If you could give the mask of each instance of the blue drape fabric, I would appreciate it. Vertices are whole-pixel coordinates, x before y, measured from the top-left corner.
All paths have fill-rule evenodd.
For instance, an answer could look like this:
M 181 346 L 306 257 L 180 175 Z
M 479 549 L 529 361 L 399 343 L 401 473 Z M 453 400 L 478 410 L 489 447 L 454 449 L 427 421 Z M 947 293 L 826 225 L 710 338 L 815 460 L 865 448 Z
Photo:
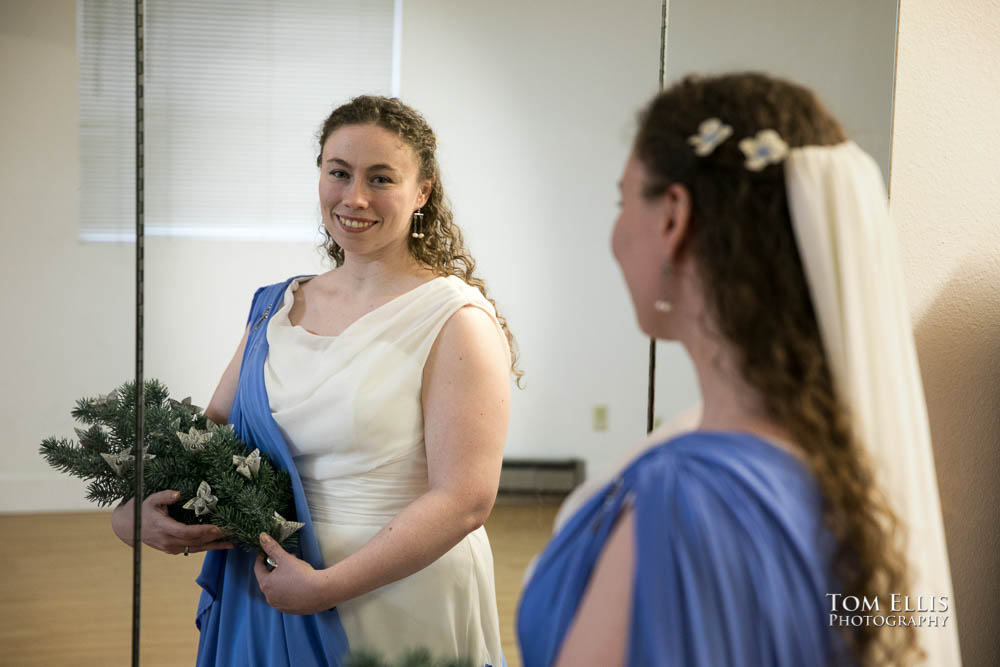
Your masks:
M 634 513 L 635 571 L 626 664 L 632 666 L 741 667 L 845 664 L 843 644 L 830 625 L 828 593 L 838 592 L 831 570 L 834 543 L 821 518 L 821 496 L 813 477 L 796 457 L 748 433 L 696 431 L 669 440 L 642 455 L 579 509 L 544 550 L 524 591 L 518 611 L 518 633 L 525 667 L 547 667 L 555 662 L 598 559 L 618 517 L 628 504 Z
M 341 665 L 348 650 L 348 642 L 336 610 L 309 615 L 285 614 L 268 605 L 258 586 L 253 571 L 255 555 L 235 549 L 207 552 L 197 583 L 203 588 L 195 621 L 201 633 L 197 662 L 198 667 L 321 667 Z M 279 467 L 288 471 L 292 479 L 297 520 L 306 523 L 300 531 L 299 557 L 318 568 L 324 566 L 314 532 L 301 482 L 283 435 L 272 418 L 263 377 L 263 364 L 268 352 L 266 333 L 268 318 L 279 309 L 285 289 L 294 277 L 286 281 L 258 289 L 254 296 L 248 321 L 250 330 L 243 356 L 238 386 L 229 419 L 239 437 L 251 447 L 257 447 Z

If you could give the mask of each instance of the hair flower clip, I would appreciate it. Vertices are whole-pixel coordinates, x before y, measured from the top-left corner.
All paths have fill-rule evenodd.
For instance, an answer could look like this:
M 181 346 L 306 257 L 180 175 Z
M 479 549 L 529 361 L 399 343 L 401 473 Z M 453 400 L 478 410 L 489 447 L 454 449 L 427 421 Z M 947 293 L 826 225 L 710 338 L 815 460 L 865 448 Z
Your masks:
M 717 118 L 708 118 L 699 125 L 698 134 L 689 137 L 688 141 L 694 148 L 696 154 L 701 157 L 706 156 L 713 152 L 715 148 L 727 139 L 732 133 L 732 127 L 723 123 Z
M 760 171 L 769 164 L 774 164 L 782 161 L 788 153 L 788 145 L 775 130 L 766 129 L 759 131 L 754 138 L 745 138 L 739 142 L 739 147 L 746 156 L 745 168 L 752 171 Z

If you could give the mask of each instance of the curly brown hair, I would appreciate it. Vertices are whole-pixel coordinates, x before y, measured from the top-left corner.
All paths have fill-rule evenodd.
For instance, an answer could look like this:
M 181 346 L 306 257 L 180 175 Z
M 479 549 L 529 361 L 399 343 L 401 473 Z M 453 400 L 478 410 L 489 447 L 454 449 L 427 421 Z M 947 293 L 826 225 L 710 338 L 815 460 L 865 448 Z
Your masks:
M 737 141 L 767 128 L 777 131 L 790 148 L 808 145 L 834 145 L 846 140 L 843 129 L 809 89 L 755 72 L 708 77 L 689 76 L 654 98 L 641 113 L 633 151 L 648 176 L 643 195 L 650 199 L 662 195 L 670 184 L 682 184 L 691 194 L 689 233 L 682 252 L 693 252 L 708 306 L 719 332 L 737 348 L 741 377 L 761 394 L 768 416 L 786 428 L 806 455 L 824 499 L 824 520 L 836 541 L 832 572 L 845 595 L 877 597 L 883 612 L 891 592 L 905 590 L 909 575 L 902 548 L 904 529 L 875 483 L 871 464 L 852 427 L 852 418 L 844 401 L 836 393 L 793 232 L 781 163 L 755 172 L 747 169 Z M 914 628 L 864 625 L 841 629 L 853 663 L 864 665 L 904 665 L 922 655 Z M 717 118 L 733 128 L 732 139 L 722 143 L 708 157 L 698 157 L 687 140 L 707 118 Z
M 437 139 L 432 129 L 422 115 L 396 98 L 363 94 L 336 108 L 323 123 L 318 136 L 319 152 L 316 160 L 318 168 L 322 163 L 322 151 L 328 136 L 343 126 L 372 124 L 394 133 L 414 151 L 418 159 L 420 180 L 429 180 L 432 184 L 430 195 L 421 209 L 424 221 L 422 227 L 423 238 L 408 237 L 408 249 L 414 258 L 441 276 L 455 276 L 476 287 L 496 310 L 496 304 L 487 292 L 485 282 L 474 274 L 476 263 L 464 244 L 462 232 L 454 222 L 451 207 L 444 194 L 439 165 L 436 156 Z M 523 372 L 517 366 L 519 356 L 516 343 L 505 318 L 497 311 L 497 317 L 509 344 L 512 356 L 511 370 L 520 388 Z M 323 231 L 326 240 L 322 246 L 338 268 L 344 261 L 344 250 L 330 236 L 324 226 Z

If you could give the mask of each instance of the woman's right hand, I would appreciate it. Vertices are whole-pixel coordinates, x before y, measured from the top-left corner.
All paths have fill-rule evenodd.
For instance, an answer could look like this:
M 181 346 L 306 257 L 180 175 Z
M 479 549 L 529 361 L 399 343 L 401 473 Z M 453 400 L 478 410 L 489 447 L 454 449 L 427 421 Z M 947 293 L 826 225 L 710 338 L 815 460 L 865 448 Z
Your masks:
M 197 525 L 187 525 L 176 521 L 168 515 L 167 506 L 179 500 L 179 493 L 171 490 L 165 490 L 149 495 L 142 504 L 142 541 L 149 546 L 169 554 L 188 553 L 233 548 L 233 543 L 222 540 L 226 537 L 218 527 L 211 524 Z M 112 516 L 112 527 L 115 534 L 120 540 L 129 545 L 133 545 L 134 498 L 114 509 Z

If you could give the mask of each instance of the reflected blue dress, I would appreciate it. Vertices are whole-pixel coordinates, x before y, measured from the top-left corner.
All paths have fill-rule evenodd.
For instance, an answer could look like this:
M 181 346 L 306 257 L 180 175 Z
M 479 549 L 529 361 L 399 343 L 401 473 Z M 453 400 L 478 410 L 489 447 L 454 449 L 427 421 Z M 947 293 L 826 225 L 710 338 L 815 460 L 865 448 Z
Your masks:
M 644 453 L 575 513 L 544 550 L 522 595 L 516 626 L 525 667 L 547 667 L 555 662 L 603 547 L 625 504 L 633 506 L 635 568 L 626 664 L 630 666 L 713 667 L 802 667 L 847 664 L 843 643 L 830 626 L 828 593 L 838 592 L 831 568 L 834 542 L 821 517 L 822 497 L 811 473 L 792 455 L 755 436 L 741 432 L 695 431 L 672 439 Z
M 256 556 L 237 549 L 207 552 L 198 581 L 203 589 L 195 619 L 200 633 L 197 667 L 335 667 L 342 664 L 348 649 L 348 641 L 336 610 L 309 615 L 284 614 L 270 606 L 259 589 L 253 569 Z M 229 419 L 239 437 L 250 446 L 258 448 L 291 475 L 298 521 L 306 523 L 300 531 L 300 550 L 296 555 L 319 569 L 324 565 L 311 520 L 301 481 L 283 436 L 272 418 L 264 382 L 263 364 L 268 352 L 267 319 L 277 311 L 289 281 L 261 288 L 255 293 L 248 322 L 251 326 L 243 357 L 238 385 Z

